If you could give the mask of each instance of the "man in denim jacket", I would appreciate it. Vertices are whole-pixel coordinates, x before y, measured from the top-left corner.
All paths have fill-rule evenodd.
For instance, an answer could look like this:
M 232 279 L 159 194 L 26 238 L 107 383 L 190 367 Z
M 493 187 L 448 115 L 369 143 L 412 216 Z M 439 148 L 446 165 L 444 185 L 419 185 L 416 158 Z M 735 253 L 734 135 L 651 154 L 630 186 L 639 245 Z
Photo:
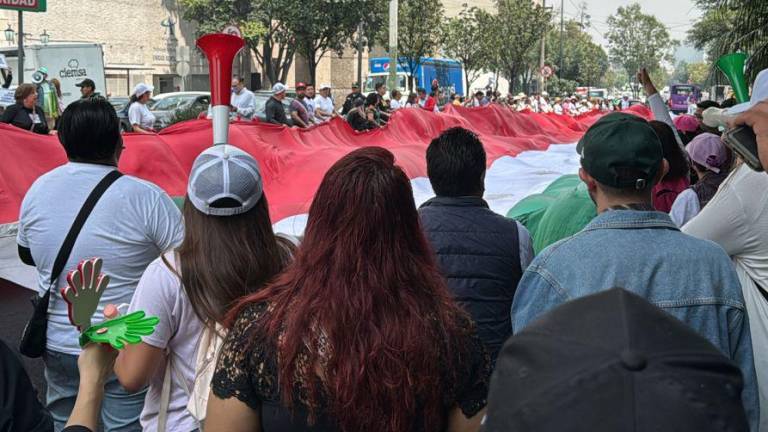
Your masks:
M 752 431 L 756 431 L 759 420 L 759 406 L 750 331 L 743 297 L 737 275 L 727 254 L 716 244 L 682 234 L 667 214 L 655 211 L 652 205 L 652 188 L 666 173 L 669 164 L 663 159 L 661 143 L 653 130 L 643 119 L 628 114 L 614 113 L 606 116 L 592 126 L 579 143 L 577 150 L 581 156 L 580 178 L 585 182 L 599 214 L 584 230 L 545 249 L 526 270 L 514 298 L 511 313 L 513 330 L 516 334 L 542 314 L 567 301 L 615 287 L 621 287 L 633 291 L 687 324 L 710 341 L 741 368 L 744 379 L 743 400 Z

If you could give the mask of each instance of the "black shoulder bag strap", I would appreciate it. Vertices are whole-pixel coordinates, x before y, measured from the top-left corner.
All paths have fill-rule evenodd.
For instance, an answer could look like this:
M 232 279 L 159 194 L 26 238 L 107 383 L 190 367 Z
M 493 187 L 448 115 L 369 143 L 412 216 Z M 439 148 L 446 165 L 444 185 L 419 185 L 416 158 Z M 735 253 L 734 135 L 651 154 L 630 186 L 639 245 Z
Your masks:
M 33 313 L 23 332 L 20 343 L 19 351 L 24 355 L 31 358 L 38 358 L 45 352 L 49 302 L 51 290 L 62 271 L 68 260 L 77 238 L 90 214 L 107 189 L 123 175 L 117 169 L 108 173 L 96 186 L 87 198 L 76 217 L 55 258 L 50 276 L 48 289 L 42 298 L 35 294 L 32 299 L 33 307 Z

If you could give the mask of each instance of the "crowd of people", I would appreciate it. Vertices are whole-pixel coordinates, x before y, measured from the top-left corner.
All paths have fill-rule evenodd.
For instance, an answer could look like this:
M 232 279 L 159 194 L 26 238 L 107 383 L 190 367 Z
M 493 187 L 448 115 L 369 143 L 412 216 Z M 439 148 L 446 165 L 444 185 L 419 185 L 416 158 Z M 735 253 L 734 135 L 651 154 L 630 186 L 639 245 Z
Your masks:
M 31 132 L 44 135 L 55 134 L 58 127 L 60 118 L 65 110 L 60 82 L 56 77 L 48 81 L 48 69 L 42 66 L 35 73 L 40 77 L 40 81 L 34 84 L 26 83 L 18 85 L 14 92 L 15 103 L 5 108 L 0 114 L 0 123 L 6 123 Z M 81 90 L 81 98 L 85 99 L 96 97 L 103 97 L 95 91 L 96 86 L 93 80 L 86 78 L 76 85 Z M 2 88 L 9 88 L 13 80 L 13 75 L 11 69 L 0 69 L 4 83 Z
M 21 261 L 37 268 L 40 293 L 51 292 L 45 352 L 46 404 L 41 407 L 17 357 L 0 343 L 2 401 L 0 424 L 15 424 L 10 430 L 205 431 L 509 431 L 709 430 L 768 431 L 768 181 L 768 174 L 748 168 L 720 139 L 718 129 L 704 129 L 697 115 L 672 119 L 646 71 L 639 72 L 655 121 L 620 112 L 606 114 L 588 129 L 578 145 L 581 177 L 598 215 L 581 230 L 534 255 L 531 234 L 523 224 L 492 212 L 483 198 L 487 159 L 481 138 L 463 127 L 444 130 L 425 150 L 427 173 L 436 196 L 416 208 L 409 178 L 386 148 L 363 147 L 344 156 L 327 171 L 314 197 L 303 236 L 296 238 L 274 233 L 259 162 L 232 144 L 204 150 L 193 163 L 181 212 L 162 188 L 128 175 L 116 176 L 86 219 L 63 268 L 72 269 L 83 259 L 99 256 L 111 281 L 98 306 L 97 320 L 109 303 L 161 318 L 155 332 L 118 353 L 94 344 L 81 349 L 60 291 L 62 276 L 51 272 L 70 227 L 93 190 L 116 171 L 124 144 L 114 108 L 102 97 L 86 97 L 67 106 L 58 119 L 58 137 L 69 162 L 39 177 L 26 194 L 20 212 L 17 242 Z M 379 127 L 393 111 L 384 85 L 366 97 L 354 92 L 344 103 L 346 119 L 358 130 Z M 292 122 L 308 125 L 335 117 L 329 86 L 300 85 L 288 111 Z M 763 165 L 768 167 L 768 102 L 754 96 L 729 126 L 751 126 Z M 271 122 L 288 122 L 282 101 L 288 89 L 278 82 L 265 109 Z M 440 95 L 421 89 L 402 106 L 433 110 Z M 232 111 L 247 117 L 248 90 L 234 79 Z M 143 130 L 142 103 L 152 88 L 137 86 L 134 118 Z M 24 113 L 35 112 L 35 88 L 18 100 Z M 490 103 L 486 95 L 478 94 L 468 103 Z M 758 77 L 753 95 L 768 82 Z

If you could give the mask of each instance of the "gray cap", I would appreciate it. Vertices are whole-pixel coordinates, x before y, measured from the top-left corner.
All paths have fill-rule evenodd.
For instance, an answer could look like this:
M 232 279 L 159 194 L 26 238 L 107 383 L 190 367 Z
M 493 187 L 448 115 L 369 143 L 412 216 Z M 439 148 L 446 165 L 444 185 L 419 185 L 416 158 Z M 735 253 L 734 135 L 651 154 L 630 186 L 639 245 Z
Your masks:
M 212 146 L 202 152 L 195 160 L 190 174 L 187 194 L 190 201 L 198 210 L 205 214 L 215 216 L 230 216 L 245 213 L 254 207 L 263 196 L 263 183 L 257 161 L 250 155 L 236 147 L 228 144 Z M 216 201 L 227 199 L 224 203 L 230 205 L 222 205 Z

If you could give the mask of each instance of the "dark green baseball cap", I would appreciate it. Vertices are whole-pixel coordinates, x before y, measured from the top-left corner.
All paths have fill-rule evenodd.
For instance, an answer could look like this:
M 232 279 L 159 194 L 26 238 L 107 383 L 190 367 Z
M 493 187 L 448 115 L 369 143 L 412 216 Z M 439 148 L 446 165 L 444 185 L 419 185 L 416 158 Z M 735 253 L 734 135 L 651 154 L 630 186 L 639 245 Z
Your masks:
M 623 113 L 611 113 L 602 118 L 589 128 L 577 145 L 577 152 L 581 155 L 581 166 L 601 184 L 620 189 L 632 188 L 641 190 L 652 184 L 663 159 L 663 152 L 661 143 L 653 128 L 643 119 L 634 115 Z

